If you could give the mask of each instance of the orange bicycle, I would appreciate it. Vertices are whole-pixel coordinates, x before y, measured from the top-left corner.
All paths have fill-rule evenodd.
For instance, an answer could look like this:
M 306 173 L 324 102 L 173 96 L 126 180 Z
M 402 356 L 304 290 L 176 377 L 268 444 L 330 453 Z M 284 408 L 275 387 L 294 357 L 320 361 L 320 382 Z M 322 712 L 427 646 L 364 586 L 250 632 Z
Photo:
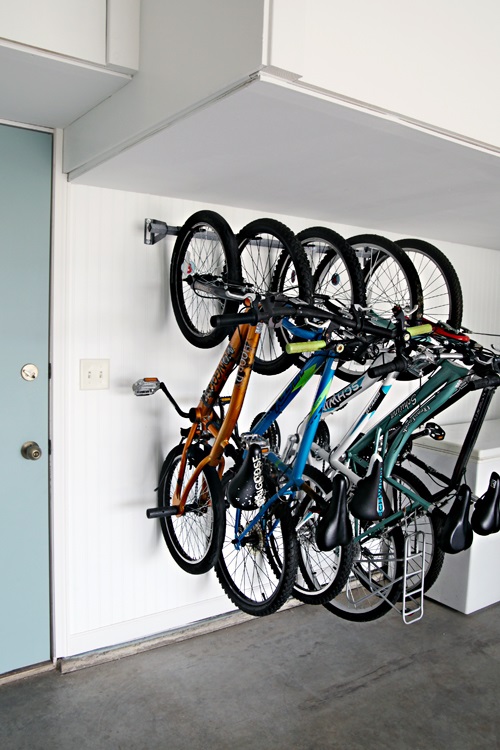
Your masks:
M 192 422 L 192 426 L 181 432 L 183 441 L 172 449 L 163 463 L 158 488 L 158 507 L 147 510 L 147 518 L 159 518 L 168 549 L 179 566 L 190 574 L 203 574 L 214 566 L 222 545 L 225 529 L 225 505 L 222 481 L 226 455 L 231 453 L 230 439 L 235 433 L 238 418 L 241 412 L 263 327 L 263 320 L 304 314 L 305 306 L 296 299 L 270 296 L 257 304 L 253 302 L 255 296 L 244 287 L 233 285 L 229 291 L 227 286 L 213 282 L 196 281 L 206 290 L 244 302 L 248 312 L 234 316 L 237 325 L 197 406 L 188 412 L 181 410 L 164 384 L 156 378 L 145 378 L 136 382 L 133 387 L 136 396 L 150 395 L 161 389 L 172 402 L 179 414 Z M 221 391 L 235 369 L 237 370 L 231 396 L 222 400 Z M 226 414 L 221 410 L 227 404 Z

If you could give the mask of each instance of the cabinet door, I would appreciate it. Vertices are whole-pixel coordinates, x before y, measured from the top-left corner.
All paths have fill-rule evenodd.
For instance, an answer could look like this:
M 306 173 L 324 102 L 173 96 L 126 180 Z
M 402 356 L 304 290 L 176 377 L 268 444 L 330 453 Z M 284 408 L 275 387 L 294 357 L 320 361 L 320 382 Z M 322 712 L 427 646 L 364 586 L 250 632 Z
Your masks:
M 106 0 L 45 0 L 37 3 L 32 0 L 16 0 L 16 2 L 0 3 L 0 25 L 2 38 L 22 44 L 98 64 L 106 65 Z

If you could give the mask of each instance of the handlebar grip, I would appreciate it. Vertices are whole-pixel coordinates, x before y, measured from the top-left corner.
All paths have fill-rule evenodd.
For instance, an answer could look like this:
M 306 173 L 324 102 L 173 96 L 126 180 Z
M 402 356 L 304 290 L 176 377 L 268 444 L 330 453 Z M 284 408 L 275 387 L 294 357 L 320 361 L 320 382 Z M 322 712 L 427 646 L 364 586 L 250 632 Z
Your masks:
M 481 379 L 475 381 L 471 381 L 471 386 L 472 390 L 476 390 L 489 387 L 496 387 L 500 386 L 500 375 L 494 374 Z
M 390 362 L 379 365 L 374 366 L 368 369 L 367 373 L 368 377 L 373 378 L 380 378 L 393 372 L 401 372 L 405 370 L 407 366 L 405 361 L 400 359 L 395 359 Z
M 258 321 L 258 317 L 257 312 L 253 309 L 249 309 L 248 312 L 219 315 L 215 315 L 210 318 L 210 323 L 213 328 L 221 328 L 225 327 L 232 328 L 244 324 L 255 325 Z
M 316 351 L 322 349 L 326 347 L 326 342 L 323 340 L 319 340 L 315 341 L 294 342 L 286 344 L 286 354 L 294 354 L 306 352 L 311 352 Z
M 421 324 L 421 325 L 409 327 L 405 329 L 405 332 L 409 334 L 411 338 L 421 335 L 427 335 L 433 333 L 433 328 L 432 324 Z

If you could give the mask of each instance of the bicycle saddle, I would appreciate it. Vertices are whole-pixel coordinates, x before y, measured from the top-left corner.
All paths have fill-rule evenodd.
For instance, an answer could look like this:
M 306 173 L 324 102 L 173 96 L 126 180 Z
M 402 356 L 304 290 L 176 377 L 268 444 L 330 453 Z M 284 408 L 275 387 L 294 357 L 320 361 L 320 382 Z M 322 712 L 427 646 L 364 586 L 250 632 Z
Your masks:
M 261 446 L 258 442 L 253 442 L 248 445 L 247 453 L 243 461 L 241 466 L 229 483 L 226 493 L 229 502 L 235 507 L 244 510 L 256 509 L 265 503 L 268 497 Z
M 500 531 L 500 475 L 496 472 L 492 472 L 486 493 L 476 501 L 471 519 L 471 525 L 474 532 L 480 535 L 485 536 Z
M 347 489 L 348 483 L 346 477 L 338 472 L 332 480 L 332 489 L 329 502 L 328 507 L 324 516 L 320 518 L 316 530 L 316 543 L 320 551 L 330 551 L 339 546 L 344 546 L 350 543 L 353 537 L 352 527 L 348 516 L 347 507 Z
M 472 500 L 470 488 L 466 484 L 462 484 L 459 489 L 455 500 L 445 519 L 443 524 L 437 535 L 437 544 L 444 553 L 453 554 L 466 550 L 471 546 L 473 539 L 473 530 L 469 518 L 469 512 Z
M 359 481 L 354 491 L 353 496 L 349 504 L 349 511 L 355 518 L 365 521 L 378 521 L 391 515 L 393 511 L 386 493 L 383 492 L 383 464 L 380 459 L 376 459 L 369 474 Z

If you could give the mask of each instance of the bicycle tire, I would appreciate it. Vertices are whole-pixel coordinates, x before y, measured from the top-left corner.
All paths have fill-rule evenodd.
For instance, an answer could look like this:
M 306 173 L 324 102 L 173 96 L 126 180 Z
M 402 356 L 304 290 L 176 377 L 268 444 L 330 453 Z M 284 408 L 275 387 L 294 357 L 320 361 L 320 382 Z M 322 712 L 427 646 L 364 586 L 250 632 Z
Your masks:
M 196 575 L 205 573 L 214 567 L 223 542 L 225 523 L 225 506 L 222 486 L 215 467 L 206 466 L 201 472 L 188 497 L 187 504 L 196 506 L 196 510 L 186 511 L 182 516 L 174 516 L 160 519 L 163 536 L 170 553 L 177 564 L 186 572 Z M 163 508 L 171 507 L 178 474 L 179 466 L 184 446 L 181 444 L 174 447 L 167 456 L 162 467 L 158 488 L 158 507 Z M 192 472 L 199 464 L 205 454 L 199 447 L 193 446 L 188 450 L 184 486 Z
M 219 279 L 223 282 L 241 284 L 241 269 L 235 236 L 226 220 L 216 212 L 205 210 L 194 213 L 180 229 L 174 247 L 170 267 L 170 292 L 175 319 L 183 335 L 190 343 L 199 348 L 211 348 L 222 342 L 226 335 L 226 329 L 214 329 L 210 323 L 211 316 L 237 312 L 238 302 L 205 296 L 194 290 L 189 282 L 195 274 L 208 280 Z
M 417 271 L 404 251 L 393 242 L 383 236 L 368 234 L 360 234 L 346 240 L 355 250 L 362 268 L 366 294 L 367 305 L 376 313 L 383 316 L 391 313 L 394 306 L 398 306 L 407 311 L 410 324 L 415 324 L 422 316 L 424 311 L 422 289 Z
M 403 533 L 397 525 L 393 529 L 383 528 L 359 542 L 355 543 L 354 562 L 346 585 L 338 596 L 323 605 L 327 610 L 343 619 L 362 622 L 374 621 L 387 614 L 400 599 L 402 588 L 404 545 Z
M 366 306 L 366 300 L 365 287 L 361 268 L 353 249 L 341 235 L 329 228 L 319 226 L 305 229 L 297 234 L 297 238 L 303 247 L 310 252 L 310 257 L 319 256 L 318 261 L 310 260 L 310 265 L 316 267 L 313 276 L 313 295 L 322 294 L 329 296 L 332 302 L 348 309 L 355 304 Z
M 256 511 L 240 511 L 230 505 L 227 509 L 225 537 L 215 570 L 218 580 L 229 599 L 242 611 L 253 616 L 267 616 L 277 611 L 290 596 L 294 584 L 298 561 L 298 546 L 296 536 L 292 527 L 288 509 L 279 503 L 275 503 L 268 509 L 261 522 L 258 522 L 238 549 L 234 543 L 236 526 L 242 531 L 256 515 Z M 277 555 L 281 562 L 278 570 L 275 559 Z M 269 547 L 272 537 L 275 548 Z M 275 513 L 279 510 L 280 518 Z
M 390 317 L 393 307 L 398 306 L 408 311 L 415 310 L 408 316 L 410 324 L 415 324 L 423 314 L 423 293 L 418 275 L 410 259 L 403 250 L 387 238 L 377 235 L 363 234 L 352 237 L 347 240 L 357 254 L 362 270 L 365 287 L 367 306 L 383 317 Z M 361 361 L 340 362 L 336 370 L 338 377 L 347 382 L 352 382 L 362 375 L 373 363 L 373 359 L 367 358 Z M 412 380 L 415 376 L 405 373 L 398 375 L 398 380 Z
M 237 236 L 237 242 L 241 265 L 243 282 L 252 286 L 257 293 L 284 293 L 292 297 L 297 297 L 306 302 L 310 302 L 312 294 L 312 279 L 309 264 L 304 251 L 296 236 L 286 225 L 272 218 L 262 218 L 251 222 L 241 229 Z M 260 374 L 273 375 L 283 372 L 291 366 L 293 360 L 283 351 L 288 340 L 280 329 L 264 326 L 254 362 L 254 371 Z
M 452 264 L 443 252 L 429 242 L 411 238 L 399 239 L 396 244 L 409 256 L 418 273 L 423 290 L 425 318 L 434 323 L 444 322 L 455 329 L 460 329 L 462 323 L 463 309 L 463 297 L 459 278 Z
M 318 519 L 318 513 L 309 513 L 309 507 L 315 504 L 315 500 L 307 499 L 305 493 L 301 492 L 296 499 L 301 509 L 297 527 L 297 537 L 299 545 L 298 570 L 296 580 L 291 594 L 301 602 L 316 605 L 323 604 L 339 594 L 345 585 L 349 576 L 353 560 L 354 549 L 352 544 L 337 547 L 333 550 L 326 552 L 319 549 L 316 542 L 316 530 Z M 331 483 L 324 474 L 315 467 L 308 465 L 304 471 L 304 480 L 317 492 L 326 499 L 331 491 Z
M 406 523 L 410 531 L 422 531 L 425 536 L 425 542 L 426 554 L 424 564 L 424 592 L 428 591 L 437 579 L 444 563 L 445 554 L 439 547 L 437 543 L 438 533 L 445 515 L 437 508 L 431 514 L 423 513 L 407 518 Z M 396 467 L 392 473 L 392 478 L 402 485 L 406 486 L 427 502 L 431 502 L 431 493 L 420 479 L 414 476 L 409 470 L 402 467 Z M 390 501 L 394 511 L 401 510 L 411 502 L 410 498 L 398 489 L 386 484 L 385 487 L 388 492 Z M 411 592 L 419 584 L 415 583 L 407 589 Z
M 297 234 L 297 238 L 306 252 L 311 267 L 315 269 L 313 276 L 313 291 L 314 303 L 320 306 L 324 306 L 318 295 L 325 295 L 338 305 L 348 309 L 355 304 L 366 306 L 366 300 L 364 283 L 360 265 L 353 250 L 342 236 L 328 228 L 319 226 L 305 229 Z M 303 365 L 311 355 L 305 354 L 291 356 L 289 361 L 299 367 Z M 284 330 L 282 334 L 287 342 L 294 340 Z

